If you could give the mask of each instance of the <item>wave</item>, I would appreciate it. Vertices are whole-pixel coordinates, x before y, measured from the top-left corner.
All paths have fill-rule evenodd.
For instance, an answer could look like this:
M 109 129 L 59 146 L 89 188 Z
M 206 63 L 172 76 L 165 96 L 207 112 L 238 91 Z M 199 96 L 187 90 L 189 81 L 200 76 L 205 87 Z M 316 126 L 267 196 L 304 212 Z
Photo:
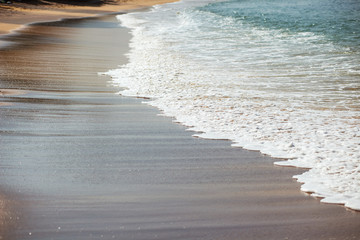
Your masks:
M 124 89 L 120 93 L 127 96 L 138 96 L 151 98 L 150 104 L 161 109 L 166 116 L 171 116 L 194 131 L 198 137 L 214 139 L 228 139 L 233 141 L 232 146 L 260 151 L 275 158 L 283 158 L 274 163 L 283 166 L 294 166 L 310 169 L 303 174 L 294 177 L 303 184 L 301 190 L 322 198 L 322 202 L 343 204 L 347 207 L 360 210 L 360 150 L 359 77 L 359 53 L 348 52 L 346 47 L 336 45 L 321 34 L 309 32 L 288 32 L 277 29 L 258 27 L 244 23 L 228 16 L 222 16 L 198 7 L 210 1 L 184 1 L 179 3 L 157 6 L 147 13 L 132 13 L 118 16 L 122 25 L 131 29 L 133 35 L 129 56 L 129 63 L 107 73 L 113 77 L 113 83 Z

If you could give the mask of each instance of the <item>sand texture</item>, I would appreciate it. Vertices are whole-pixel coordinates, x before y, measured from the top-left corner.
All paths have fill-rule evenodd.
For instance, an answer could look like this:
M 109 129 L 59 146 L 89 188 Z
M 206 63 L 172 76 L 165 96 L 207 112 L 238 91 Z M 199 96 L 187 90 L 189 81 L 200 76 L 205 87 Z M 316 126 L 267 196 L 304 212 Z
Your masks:
M 0 4 L 0 34 L 6 34 L 12 31 L 23 27 L 23 25 L 35 22 L 53 21 L 68 18 L 92 17 L 101 14 L 108 14 L 142 8 L 152 6 L 156 4 L 161 4 L 171 2 L 175 2 L 176 0 L 116 0 L 112 1 L 109 1 L 109 4 L 104 4 L 100 6 L 97 5 L 93 6 L 80 6 L 65 4 L 52 4 L 46 5 L 44 4 L 34 5 L 16 2 L 12 4 Z M 71 2 L 79 2 L 75 0 Z
M 298 183 L 290 178 L 294 175 L 300 173 L 301 169 L 277 167 L 273 165 L 274 160 L 259 153 L 230 147 L 230 142 L 194 138 L 180 125 L 172 123 L 172 119 L 158 116 L 159 111 L 141 103 L 144 99 L 125 98 L 114 94 L 119 90 L 111 87 L 111 79 L 96 73 L 115 68 L 127 61 L 123 54 L 127 51 L 130 37 L 127 29 L 120 28 L 114 16 L 32 25 L 15 34 L 2 38 L 8 44 L 0 50 L 0 88 L 2 92 L 20 90 L 22 94 L 0 94 L 0 102 L 12 104 L 0 107 L 0 188 L 5 196 L 8 215 L 4 216 L 1 235 L 5 239 L 16 240 L 25 239 L 48 240 L 131 239 L 142 240 L 161 239 L 165 240 L 184 239 L 188 240 L 211 239 L 227 240 L 242 239 L 340 239 L 360 239 L 360 214 L 340 206 L 321 204 L 318 200 L 300 192 Z M 11 219 L 17 219 L 6 226 Z

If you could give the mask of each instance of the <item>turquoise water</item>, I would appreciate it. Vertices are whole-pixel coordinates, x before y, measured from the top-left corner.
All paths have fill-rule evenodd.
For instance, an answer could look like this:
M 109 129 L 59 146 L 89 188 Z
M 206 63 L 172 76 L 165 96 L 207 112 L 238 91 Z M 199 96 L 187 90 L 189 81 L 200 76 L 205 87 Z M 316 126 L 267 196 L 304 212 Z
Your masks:
M 293 1 L 275 0 L 235 0 L 231 1 L 212 3 L 198 9 L 202 11 L 213 13 L 222 17 L 230 17 L 235 19 L 241 24 L 245 23 L 260 28 L 275 29 L 290 33 L 311 32 L 317 34 L 324 35 L 326 40 L 331 41 L 335 43 L 349 48 L 353 51 L 358 51 L 360 46 L 360 0 L 320 0 L 316 1 L 306 0 Z
M 149 97 L 153 99 L 150 103 L 192 130 L 202 132 L 195 135 L 206 138 L 233 140 L 233 146 L 259 151 L 270 156 L 287 159 L 283 161 L 274 160 L 276 165 L 286 165 L 309 168 L 308 172 L 294 178 L 303 183 L 302 190 L 324 198 L 323 202 L 344 204 L 355 209 L 360 209 L 360 27 L 359 23 L 360 1 L 352 0 L 341 1 L 327 0 L 312 1 L 306 0 L 256 0 L 248 1 L 184 0 L 180 2 L 157 6 L 146 12 L 126 14 L 118 17 L 122 25 L 131 29 L 133 35 L 128 64 L 108 73 L 113 76 L 114 84 L 127 89 L 122 91 L 123 95 Z

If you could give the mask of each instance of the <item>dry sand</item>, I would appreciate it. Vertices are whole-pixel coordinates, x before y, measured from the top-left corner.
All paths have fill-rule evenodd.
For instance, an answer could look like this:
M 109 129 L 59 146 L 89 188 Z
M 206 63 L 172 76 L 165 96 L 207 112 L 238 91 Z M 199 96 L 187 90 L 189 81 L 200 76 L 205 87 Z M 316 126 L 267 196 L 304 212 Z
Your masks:
M 188 240 L 211 239 L 227 240 L 242 239 L 340 239 L 360 239 L 360 214 L 340 206 L 321 204 L 318 200 L 300 192 L 298 183 L 290 178 L 294 175 L 300 173 L 302 169 L 275 167 L 272 159 L 258 153 L 230 147 L 229 141 L 214 141 L 193 138 L 182 126 L 172 123 L 171 119 L 157 116 L 157 110 L 143 104 L 141 99 L 124 98 L 115 94 L 118 89 L 111 87 L 109 77 L 97 75 L 127 62 L 123 54 L 127 51 L 130 37 L 127 29 L 120 28 L 114 16 L 109 15 L 100 18 L 72 20 L 30 26 L 4 39 L 11 44 L 0 50 L 0 88 L 4 94 L 9 89 L 19 89 L 25 93 L 20 95 L 10 94 L 0 95 L 0 101 L 12 105 L 0 107 L 0 167 L 0 189 L 6 189 L 4 196 L 9 216 L 16 221 L 9 223 L 9 218 L 4 217 L 2 237 L 9 240 L 32 239 L 41 240 L 140 239 L 184 239 Z M 17 212 L 11 211 L 18 203 L 22 203 Z

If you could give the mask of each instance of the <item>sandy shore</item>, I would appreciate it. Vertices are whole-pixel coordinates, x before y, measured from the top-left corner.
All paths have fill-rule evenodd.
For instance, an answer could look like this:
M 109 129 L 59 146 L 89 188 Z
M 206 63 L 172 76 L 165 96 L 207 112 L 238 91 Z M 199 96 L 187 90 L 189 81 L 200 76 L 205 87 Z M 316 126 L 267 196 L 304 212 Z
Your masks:
M 116 0 L 111 4 L 106 4 L 99 6 L 78 6 L 61 4 L 41 5 L 33 5 L 21 3 L 6 4 L 0 5 L 0 34 L 5 34 L 20 28 L 24 25 L 34 22 L 52 21 L 67 18 L 91 17 L 97 15 L 118 12 L 152 6 L 156 4 L 160 4 L 178 1 L 176 0 Z
M 0 96 L 5 97 L 3 96 L 15 95 L 19 95 L 27 93 L 25 92 L 20 90 L 8 89 L 0 89 Z M 8 102 L 0 102 L 0 106 L 7 106 L 12 104 Z
M 123 54 L 127 52 L 130 37 L 128 30 L 120 27 L 113 15 L 90 19 L 81 19 L 33 25 L 4 38 L 10 44 L 0 50 L 0 101 L 9 105 L 0 107 L 0 189 L 6 189 L 3 196 L 6 212 L 0 226 L 0 236 L 7 240 L 34 239 L 39 240 L 140 239 L 184 239 L 188 240 L 211 239 L 231 240 L 238 239 L 340 239 L 360 239 L 360 214 L 336 205 L 321 204 L 318 200 L 300 192 L 299 184 L 290 178 L 302 169 L 275 167 L 274 160 L 259 153 L 231 147 L 229 141 L 216 141 L 193 138 L 182 126 L 172 123 L 171 119 L 158 116 L 159 111 L 141 103 L 141 99 L 125 98 L 114 94 L 119 90 L 111 86 L 111 79 L 97 74 L 115 68 L 128 61 Z M 21 206 L 16 213 L 12 211 L 20 202 Z

